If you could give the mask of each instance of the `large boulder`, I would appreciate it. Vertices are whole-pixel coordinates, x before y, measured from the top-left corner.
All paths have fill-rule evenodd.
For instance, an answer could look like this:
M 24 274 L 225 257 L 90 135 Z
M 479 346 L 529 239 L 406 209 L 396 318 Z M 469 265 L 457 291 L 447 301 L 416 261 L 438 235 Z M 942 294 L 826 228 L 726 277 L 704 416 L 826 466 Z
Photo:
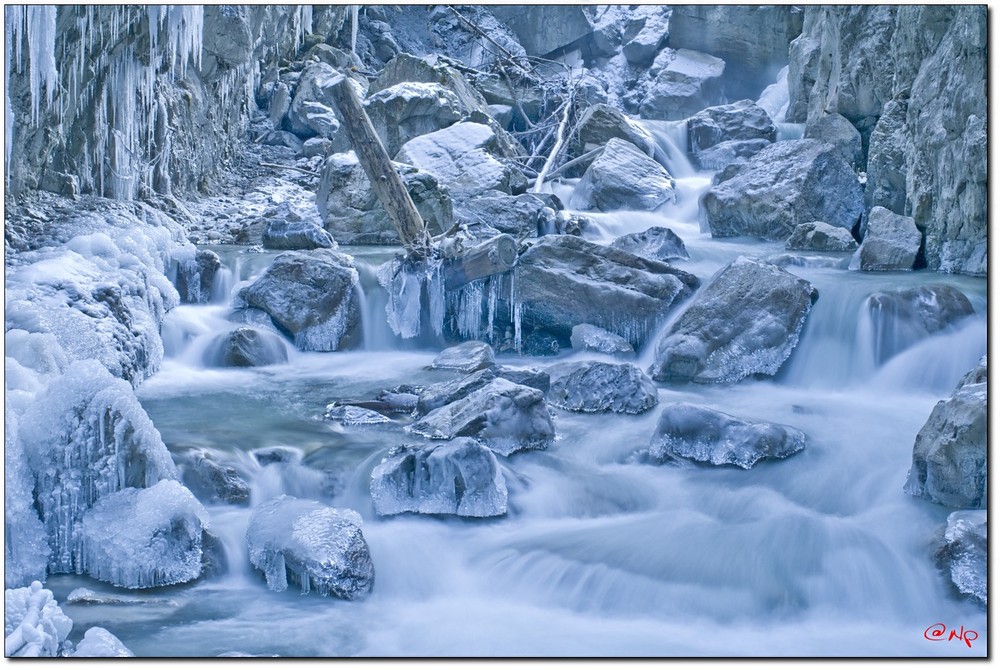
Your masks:
M 883 207 L 875 206 L 869 214 L 867 228 L 862 243 L 855 256 L 859 269 L 863 271 L 905 271 L 914 269 L 920 249 L 922 237 L 912 218 L 896 214 Z
M 678 120 L 686 118 L 705 108 L 725 102 L 722 76 L 727 65 L 724 61 L 708 54 L 686 49 L 678 49 L 670 63 L 660 70 L 649 87 L 639 107 L 640 116 L 647 119 Z
M 767 112 L 749 99 L 723 105 L 707 108 L 689 118 L 687 122 L 688 145 L 695 162 L 703 169 L 720 169 L 737 158 L 747 158 L 776 140 L 776 128 Z
M 776 143 L 765 148 L 702 196 L 701 215 L 714 237 L 752 236 L 770 240 L 785 240 L 797 224 L 818 220 L 850 230 L 860 221 L 862 214 L 863 191 L 856 175 L 833 145 L 813 140 L 790 140 Z
M 641 345 L 673 306 L 689 297 L 700 282 L 692 275 L 661 262 L 645 259 L 623 251 L 600 245 L 572 236 L 547 236 L 521 255 L 518 262 L 516 294 L 523 313 L 522 322 L 526 329 L 544 331 L 568 345 L 573 327 L 584 322 L 595 325 L 625 338 L 636 346 Z
M 862 170 L 865 166 L 861 134 L 849 120 L 837 113 L 827 113 L 818 116 L 810 117 L 805 126 L 803 136 L 808 139 L 814 139 L 827 142 L 834 145 L 848 164 L 857 170 Z
M 337 75 L 337 71 L 326 63 L 319 61 L 313 61 L 305 67 L 298 79 L 294 95 L 285 118 L 285 129 L 302 139 L 318 136 L 331 140 L 334 146 L 334 151 L 346 151 L 349 147 L 349 140 L 335 105 L 324 89 L 324 84 Z
M 646 130 L 632 121 L 616 107 L 606 104 L 596 104 L 588 107 L 582 114 L 574 129 L 570 142 L 572 153 L 577 156 L 604 146 L 612 139 L 616 138 L 631 143 L 647 155 L 653 155 L 655 142 Z
M 612 355 L 618 357 L 635 357 L 635 350 L 625 338 L 591 324 L 579 324 L 573 327 L 570 339 L 572 348 L 576 351 L 585 351 Z
M 663 409 L 647 452 L 648 458 L 656 463 L 685 462 L 707 465 L 731 465 L 747 470 L 761 460 L 782 459 L 804 449 L 806 438 L 802 431 L 791 426 L 762 422 L 750 422 L 707 407 L 679 402 L 670 404 Z
M 510 234 L 517 239 L 528 236 L 533 237 L 543 231 L 548 223 L 558 224 L 557 212 L 538 194 L 525 193 L 515 196 L 509 195 L 499 192 L 487 191 L 481 195 L 462 202 L 457 209 L 456 217 L 465 222 L 487 226 L 500 233 Z
M 658 394 L 652 381 L 636 366 L 628 363 L 616 364 L 592 361 L 562 362 L 546 369 L 550 377 L 549 401 L 555 406 L 572 411 L 585 412 L 610 412 L 630 414 L 637 414 L 647 411 L 658 403 Z
M 505 456 L 519 450 L 545 448 L 554 437 L 555 431 L 542 391 L 502 379 L 494 379 L 490 383 L 451 403 L 433 410 L 406 429 L 433 439 L 450 440 L 456 437 L 472 437 L 478 439 L 495 452 Z
M 372 187 L 354 152 L 330 155 L 326 160 L 316 194 L 317 209 L 324 226 L 338 243 L 349 245 L 370 244 L 400 244 L 399 236 Z M 454 217 L 452 199 L 449 191 L 432 173 L 410 166 L 396 163 L 396 167 L 418 211 L 432 234 L 442 233 L 452 227 Z
M 445 128 L 461 119 L 463 115 L 458 97 L 444 86 L 434 83 L 402 82 L 371 94 L 365 102 L 365 109 L 388 154 L 395 155 L 405 142 L 415 137 Z
M 285 363 L 288 359 L 285 341 L 279 336 L 273 333 L 249 327 L 242 327 L 215 337 L 206 349 L 204 355 L 205 365 L 212 367 L 254 367 Z
M 270 316 L 275 325 L 291 336 L 297 349 L 309 351 L 334 351 L 361 345 L 361 307 L 359 295 L 359 276 L 350 256 L 328 249 L 319 249 L 307 252 L 286 252 L 276 257 L 262 276 L 239 292 L 238 299 L 243 305 L 263 310 Z
M 622 44 L 621 53 L 630 64 L 637 66 L 645 66 L 650 64 L 662 46 L 666 44 L 669 33 L 670 8 L 662 6 L 641 6 L 631 12 L 631 17 L 622 36 Z
M 443 350 L 433 361 L 431 368 L 452 369 L 467 373 L 495 366 L 494 352 L 491 346 L 487 343 L 475 341 L 468 341 Z
M 671 326 L 657 344 L 650 374 L 656 381 L 717 383 L 734 382 L 751 375 L 774 375 L 796 346 L 802 326 L 818 294 L 808 282 L 778 267 L 756 259 L 740 257 L 719 271 Z
M 643 153 L 632 144 L 617 138 L 611 138 L 601 153 L 589 166 L 574 191 L 571 200 L 571 205 L 579 209 L 604 211 L 629 210 L 652 211 L 667 203 L 675 202 L 674 180 L 661 165 Z
M 611 247 L 618 249 L 649 259 L 665 262 L 675 259 L 688 259 L 689 255 L 681 238 L 669 228 L 655 226 L 641 232 L 632 233 L 621 236 L 612 241 Z
M 854 251 L 859 247 L 850 231 L 845 228 L 834 226 L 821 221 L 814 221 L 797 224 L 786 242 L 785 249 L 792 250 L 822 251 L 841 252 Z
M 462 73 L 435 55 L 420 57 L 401 52 L 389 61 L 369 87 L 369 97 L 406 83 L 432 84 L 444 90 L 443 95 L 449 99 L 449 106 L 453 95 L 459 113 L 464 117 L 475 111 L 486 113 L 489 105 L 482 95 L 465 78 Z
M 565 50 L 593 33 L 594 29 L 584 7 L 579 5 L 525 5 L 498 5 L 491 7 L 492 14 L 516 36 L 527 54 L 531 56 L 545 56 Z
M 912 463 L 904 489 L 909 494 L 951 507 L 985 509 L 987 498 L 987 386 L 984 378 L 987 365 L 985 357 L 980 362 L 981 375 L 975 369 L 963 379 L 950 398 L 937 403 L 927 421 L 918 434 L 914 443 Z
M 986 608 L 988 599 L 987 567 L 988 563 L 987 522 L 986 511 L 969 511 L 955 511 L 948 516 L 946 527 L 938 542 L 935 558 L 940 566 L 947 574 L 956 590 L 965 597 Z
M 953 328 L 964 319 L 974 313 L 974 309 L 966 296 L 959 290 L 947 284 L 926 284 L 917 287 L 882 291 L 870 295 L 865 302 L 873 328 L 874 357 L 877 364 L 881 364 L 896 354 L 931 335 Z
M 321 595 L 350 600 L 363 599 L 371 592 L 374 581 L 374 568 L 367 543 L 361 530 L 362 518 L 353 510 L 331 508 L 318 502 L 282 495 L 259 505 L 253 511 L 246 534 L 251 565 L 264 573 L 269 589 L 276 591 L 286 591 L 289 582 L 299 585 L 303 594 L 315 590 Z
M 323 229 L 316 217 L 304 218 L 289 208 L 286 203 L 280 203 L 277 214 L 269 218 L 267 225 L 262 235 L 262 244 L 265 249 L 280 250 L 309 250 L 319 248 L 333 248 L 337 245 L 330 233 Z
M 370 490 L 376 513 L 382 516 L 411 512 L 426 514 L 447 514 L 465 517 L 492 517 L 507 514 L 507 490 L 505 481 L 496 457 L 492 451 L 472 438 L 456 438 L 444 444 L 428 446 L 401 446 L 392 449 L 371 474 Z
M 395 157 L 396 161 L 408 164 L 431 173 L 442 183 L 446 185 L 455 199 L 465 199 L 494 189 L 509 194 L 523 192 L 527 186 L 527 178 L 507 159 L 514 157 L 506 155 L 505 144 L 490 126 L 482 123 L 460 122 L 443 129 L 412 139 L 405 143 Z

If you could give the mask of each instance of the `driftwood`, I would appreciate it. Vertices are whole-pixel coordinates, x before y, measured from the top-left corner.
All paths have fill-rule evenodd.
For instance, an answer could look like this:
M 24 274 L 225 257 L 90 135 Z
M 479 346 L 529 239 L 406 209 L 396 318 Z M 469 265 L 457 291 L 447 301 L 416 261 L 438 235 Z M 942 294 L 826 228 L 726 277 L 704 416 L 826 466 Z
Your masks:
M 463 251 L 458 257 L 444 261 L 442 268 L 445 290 L 453 290 L 473 281 L 512 270 L 518 256 L 517 243 L 511 235 L 501 234 Z

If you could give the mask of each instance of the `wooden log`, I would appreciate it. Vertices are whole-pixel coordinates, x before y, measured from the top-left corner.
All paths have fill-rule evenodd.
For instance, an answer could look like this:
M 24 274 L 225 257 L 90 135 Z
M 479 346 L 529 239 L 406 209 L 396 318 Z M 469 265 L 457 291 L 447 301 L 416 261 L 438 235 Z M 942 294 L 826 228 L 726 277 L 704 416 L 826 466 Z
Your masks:
M 346 131 L 359 162 L 370 181 L 374 192 L 387 213 L 405 247 L 417 258 L 429 258 L 431 251 L 431 240 L 421 216 L 412 200 L 404 183 L 387 153 L 348 78 L 342 75 L 337 77 L 332 77 L 321 84 L 339 109 Z
M 470 248 L 457 257 L 445 261 L 442 268 L 445 290 L 454 290 L 470 282 L 512 270 L 517 258 L 517 243 L 511 235 L 501 234 Z

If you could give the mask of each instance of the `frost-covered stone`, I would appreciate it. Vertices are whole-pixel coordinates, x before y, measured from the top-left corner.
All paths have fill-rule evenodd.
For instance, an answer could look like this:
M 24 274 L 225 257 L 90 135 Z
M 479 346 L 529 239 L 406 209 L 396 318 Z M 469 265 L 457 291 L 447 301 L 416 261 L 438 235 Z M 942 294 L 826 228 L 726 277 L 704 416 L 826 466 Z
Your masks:
M 708 285 L 673 323 L 657 344 L 654 362 L 650 369 L 651 378 L 658 381 L 716 383 L 734 382 L 752 374 L 774 375 L 799 341 L 799 335 L 817 294 L 809 282 L 775 266 L 756 259 L 740 257 L 718 272 Z
M 707 108 L 689 118 L 687 122 L 688 145 L 695 162 L 703 169 L 720 169 L 740 158 L 748 158 L 776 140 L 776 129 L 768 113 L 751 100 L 741 100 L 734 103 Z
M 490 383 L 451 403 L 434 410 L 406 429 L 433 439 L 448 440 L 458 437 L 475 437 L 495 452 L 505 456 L 519 450 L 545 448 L 554 437 L 555 431 L 542 391 L 516 384 L 503 379 L 494 379 Z
M 935 554 L 936 561 L 947 573 L 958 592 L 986 608 L 988 600 L 988 569 L 987 512 L 983 511 L 959 511 L 951 513 Z
M 572 328 L 582 322 L 603 328 L 628 340 L 635 346 L 639 346 L 673 306 L 687 298 L 700 283 L 696 277 L 666 264 L 570 236 L 547 236 L 519 257 L 516 293 L 523 311 L 522 323 L 526 330 L 547 333 L 568 346 Z
M 955 327 L 965 318 L 975 313 L 969 299 L 959 290 L 947 284 L 928 284 L 919 287 L 881 291 L 870 295 L 865 302 L 873 328 L 875 361 L 879 365 L 901 351 L 933 334 Z
M 265 249 L 282 250 L 309 250 L 319 248 L 335 248 L 337 245 L 332 236 L 315 221 L 305 220 L 293 220 L 289 218 L 278 218 L 269 220 L 262 236 L 262 244 Z
M 578 324 L 572 328 L 570 340 L 572 348 L 577 351 L 587 351 L 608 354 L 621 357 L 635 357 L 635 351 L 631 344 L 623 338 L 602 328 L 589 324 Z
M 652 381 L 636 366 L 626 363 L 618 364 L 590 361 L 558 363 L 547 368 L 551 383 L 548 395 L 550 403 L 563 409 L 581 412 L 608 412 L 637 414 L 647 411 L 658 403 L 658 394 Z
M 612 241 L 611 247 L 625 251 L 638 256 L 653 260 L 666 262 L 675 259 L 688 259 L 689 255 L 681 238 L 669 228 L 655 226 L 641 232 L 632 233 L 621 236 Z
M 350 257 L 332 250 L 318 249 L 307 252 L 286 252 L 276 257 L 265 273 L 252 284 L 240 290 L 239 297 L 246 305 L 266 311 L 278 327 L 291 335 L 297 349 L 309 351 L 333 351 L 359 346 L 361 339 L 361 308 L 359 294 L 359 276 Z
M 299 77 L 291 103 L 285 118 L 285 129 L 302 139 L 318 136 L 332 140 L 335 152 L 347 150 L 349 143 L 336 107 L 324 89 L 324 83 L 337 75 L 337 71 L 325 62 L 313 61 L 306 66 Z
M 365 102 L 365 109 L 388 154 L 392 157 L 409 139 L 445 128 L 461 120 L 463 116 L 461 105 L 456 94 L 438 83 L 402 82 L 371 94 Z
M 375 425 L 389 423 L 390 419 L 377 411 L 361 407 L 331 404 L 326 410 L 323 416 L 325 420 L 335 421 L 347 426 Z
M 669 24 L 670 8 L 664 7 L 647 6 L 640 8 L 638 12 L 633 13 L 633 17 L 625 29 L 621 51 L 626 60 L 633 65 L 641 66 L 650 64 L 659 50 L 666 42 L 669 32 L 668 28 Z
M 855 256 L 859 268 L 863 271 L 904 271 L 913 269 L 920 249 L 922 237 L 914 222 L 913 218 L 896 214 L 882 207 L 876 206 L 869 212 L 867 228 L 862 243 Z
M 649 447 L 648 457 L 655 462 L 664 463 L 679 461 L 710 465 L 733 465 L 747 470 L 760 461 L 785 458 L 804 449 L 806 438 L 802 431 L 791 426 L 769 423 L 754 423 L 702 406 L 686 403 L 671 403 L 663 409 Z
M 647 155 L 653 155 L 655 143 L 647 131 L 632 121 L 621 111 L 613 106 L 605 104 L 596 104 L 588 107 L 582 114 L 573 131 L 571 142 L 575 156 L 603 147 L 612 139 L 616 138 L 634 145 Z
M 208 503 L 216 503 L 220 502 L 245 506 L 250 500 L 250 486 L 235 468 L 219 464 L 203 450 L 192 450 L 179 459 L 183 482 L 199 500 Z
M 41 582 L 35 581 L 28 586 L 15 589 L 6 589 L 4 597 L 5 621 L 5 657 L 55 657 L 59 655 L 64 642 L 72 629 L 73 623 L 62 611 L 55 600 L 51 591 L 42 588 Z
M 986 381 L 976 381 L 977 376 L 973 373 L 966 376 L 950 398 L 937 403 L 915 439 L 912 462 L 904 489 L 908 493 L 946 506 L 958 508 L 985 508 L 987 500 L 987 387 Z M 985 371 L 986 363 L 984 359 L 980 365 Z
M 672 178 L 662 166 L 637 149 L 633 144 L 613 137 L 598 157 L 592 162 L 575 188 L 571 200 L 572 206 L 581 209 L 608 211 L 627 209 L 631 210 L 652 211 L 664 204 L 675 201 L 674 182 Z
M 376 513 L 383 516 L 411 512 L 426 514 L 449 514 L 467 517 L 489 517 L 505 515 L 507 508 L 507 490 L 505 481 L 496 457 L 492 451 L 472 438 L 457 438 L 447 443 L 423 447 L 415 446 L 402 446 L 393 449 L 371 473 L 370 490 Z
M 467 396 L 472 392 L 486 386 L 497 377 L 493 366 L 475 371 L 461 378 L 427 386 L 419 395 L 416 409 L 419 414 L 424 415 L 435 409 L 455 402 Z
M 494 353 L 492 347 L 487 343 L 475 341 L 469 341 L 443 350 L 432 362 L 431 368 L 452 369 L 467 373 L 495 366 Z
M 850 231 L 844 228 L 833 226 L 821 221 L 814 221 L 797 224 L 786 242 L 785 248 L 789 250 L 831 251 L 838 252 L 855 251 L 858 246 Z
M 555 212 L 546 212 L 547 202 L 536 194 L 526 193 L 514 196 L 496 192 L 488 192 L 459 204 L 456 212 L 459 219 L 467 222 L 488 226 L 498 232 L 512 235 L 517 239 L 527 236 L 533 237 L 541 233 Z
M 702 196 L 700 214 L 714 237 L 752 236 L 770 240 L 784 240 L 797 224 L 818 220 L 849 230 L 857 224 L 862 215 L 863 192 L 855 174 L 833 145 L 813 140 L 790 140 L 776 143 L 765 148 Z
M 745 164 L 751 158 L 771 144 L 767 139 L 753 139 L 751 140 L 726 140 L 698 152 L 695 156 L 694 163 L 703 170 L 723 170 L 732 166 Z
M 187 303 L 207 303 L 211 302 L 215 277 L 222 264 L 220 258 L 213 250 L 198 250 L 191 259 L 179 259 L 177 267 L 176 286 L 182 302 Z
M 814 139 L 826 142 L 835 146 L 847 163 L 855 169 L 860 170 L 865 166 L 861 135 L 857 128 L 847 119 L 838 113 L 827 113 L 809 119 L 806 123 L 803 136 L 808 139 Z
M 441 87 L 449 99 L 453 96 L 457 104 L 457 110 L 463 117 L 471 114 L 475 111 L 487 112 L 488 104 L 482 95 L 465 78 L 461 72 L 434 54 L 423 57 L 417 57 L 407 53 L 400 53 L 390 60 L 371 84 L 369 89 L 370 97 L 374 97 L 389 89 L 404 84 L 432 84 L 434 89 Z
M 674 53 L 674 57 L 655 77 L 639 107 L 640 115 L 647 119 L 680 120 L 688 117 L 707 107 L 725 102 L 722 76 L 727 65 L 724 61 L 708 54 L 686 49 L 679 49 Z
M 120 639 L 102 627 L 91 627 L 86 632 L 83 638 L 77 645 L 71 656 L 75 658 L 84 657 L 135 657 L 134 653 L 125 646 Z
M 207 347 L 204 357 L 205 365 L 213 367 L 256 367 L 283 363 L 287 362 L 287 352 L 285 341 L 276 334 L 248 327 L 242 327 L 218 336 Z
M 318 502 L 283 495 L 256 506 L 251 516 L 247 532 L 250 563 L 264 574 L 269 588 L 275 591 L 285 591 L 290 583 L 298 584 L 303 594 L 314 590 L 324 596 L 331 596 L 347 600 L 364 599 L 372 590 L 375 573 L 368 546 L 361 529 L 362 517 L 352 510 L 331 508 Z
M 127 488 L 102 497 L 84 514 L 76 541 L 80 546 L 78 569 L 94 578 L 123 588 L 148 588 L 188 582 L 198 578 L 202 570 L 202 535 L 208 524 L 208 514 L 187 488 L 175 481 L 166 480 L 144 489 Z

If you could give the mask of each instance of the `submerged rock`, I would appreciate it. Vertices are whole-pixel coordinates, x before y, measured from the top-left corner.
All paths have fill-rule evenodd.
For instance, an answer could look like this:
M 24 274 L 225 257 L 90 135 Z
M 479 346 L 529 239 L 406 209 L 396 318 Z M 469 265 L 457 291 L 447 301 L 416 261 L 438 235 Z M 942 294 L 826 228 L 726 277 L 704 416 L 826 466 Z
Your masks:
M 631 210 L 652 211 L 664 204 L 675 201 L 674 181 L 661 165 L 640 151 L 631 143 L 612 137 L 598 157 L 592 162 L 575 188 L 571 201 L 573 206 L 582 209 L 608 211 L 627 209 Z
M 182 481 L 201 500 L 208 503 L 224 502 L 229 504 L 244 505 L 248 504 L 250 499 L 250 486 L 235 468 L 217 463 L 204 450 L 192 450 L 181 459 Z
M 935 556 L 936 561 L 947 573 L 952 583 L 959 593 L 986 608 L 988 600 L 987 563 L 988 559 L 987 524 L 987 512 L 983 511 L 958 511 L 950 514 L 942 537 L 938 540 L 939 544 Z
M 602 328 L 588 324 L 579 324 L 573 327 L 570 339 L 573 350 L 588 351 L 623 357 L 635 357 L 635 351 L 631 344 L 623 338 Z
M 880 206 L 875 206 L 869 213 L 867 228 L 860 248 L 855 257 L 861 271 L 905 271 L 913 269 L 920 249 L 922 237 L 914 222 L 913 218 L 896 214 Z
M 466 517 L 492 517 L 507 514 L 507 487 L 497 459 L 491 450 L 470 438 L 456 438 L 444 444 L 421 447 L 417 446 L 403 446 L 394 448 L 371 473 L 370 490 L 376 513 L 383 516 L 411 512 L 426 514 L 448 514 Z
M 793 230 L 784 247 L 789 250 L 831 251 L 856 251 L 858 245 L 849 230 L 819 221 L 799 223 Z
M 286 252 L 276 257 L 265 273 L 252 284 L 239 292 L 239 297 L 246 305 L 266 311 L 278 327 L 291 335 L 297 349 L 309 351 L 335 351 L 359 345 L 361 340 L 361 311 L 358 274 L 350 257 L 332 250 L 321 249 L 308 252 Z
M 681 461 L 707 465 L 733 465 L 747 470 L 761 460 L 785 458 L 803 449 L 806 439 L 803 432 L 790 426 L 768 423 L 752 423 L 710 408 L 686 403 L 672 403 L 663 409 L 649 447 L 648 457 L 658 463 Z
M 669 228 L 654 226 L 644 231 L 620 236 L 611 242 L 611 247 L 618 249 L 649 259 L 665 262 L 674 259 L 688 259 L 689 255 L 681 238 Z
M 443 350 L 433 361 L 431 368 L 452 369 L 467 373 L 495 366 L 494 353 L 492 347 L 487 343 L 475 341 L 469 341 Z
M 247 532 L 250 563 L 264 573 L 269 589 L 276 591 L 286 591 L 289 582 L 299 585 L 303 594 L 314 590 L 321 595 L 353 600 L 365 598 L 372 590 L 375 573 L 368 546 L 361 529 L 362 517 L 352 510 L 331 508 L 318 502 L 283 495 L 256 506 L 251 516 Z
M 281 337 L 273 333 L 248 327 L 242 327 L 227 333 L 217 336 L 209 345 L 205 352 L 204 361 L 207 366 L 218 367 L 256 367 L 284 363 L 288 360 L 285 342 Z
M 904 489 L 909 494 L 954 508 L 985 508 L 987 500 L 987 385 L 985 379 L 977 381 L 981 376 L 985 377 L 986 361 L 984 356 L 979 366 L 984 372 L 980 375 L 974 370 L 963 379 L 950 398 L 938 402 L 916 438 L 913 449 L 912 463 Z
M 877 292 L 868 297 L 865 303 L 874 328 L 875 363 L 880 364 L 917 342 L 929 336 L 955 326 L 961 321 L 975 312 L 966 295 L 948 284 L 929 284 L 918 287 Z
M 410 425 L 407 430 L 435 439 L 448 440 L 458 437 L 475 437 L 495 452 L 505 456 L 519 450 L 545 448 L 556 434 L 542 391 L 501 379 L 495 379 L 486 385 L 451 403 L 433 410 L 416 423 Z
M 658 394 L 653 382 L 636 366 L 628 363 L 616 364 L 590 361 L 560 363 L 546 368 L 551 380 L 548 398 L 554 406 L 573 411 L 584 412 L 610 412 L 630 414 L 637 414 L 647 411 L 658 403 Z
M 718 272 L 707 286 L 675 321 L 658 343 L 650 373 L 655 381 L 718 383 L 733 382 L 754 374 L 774 375 L 799 341 L 799 335 L 817 294 L 810 283 L 775 266 L 756 259 L 740 257 Z

